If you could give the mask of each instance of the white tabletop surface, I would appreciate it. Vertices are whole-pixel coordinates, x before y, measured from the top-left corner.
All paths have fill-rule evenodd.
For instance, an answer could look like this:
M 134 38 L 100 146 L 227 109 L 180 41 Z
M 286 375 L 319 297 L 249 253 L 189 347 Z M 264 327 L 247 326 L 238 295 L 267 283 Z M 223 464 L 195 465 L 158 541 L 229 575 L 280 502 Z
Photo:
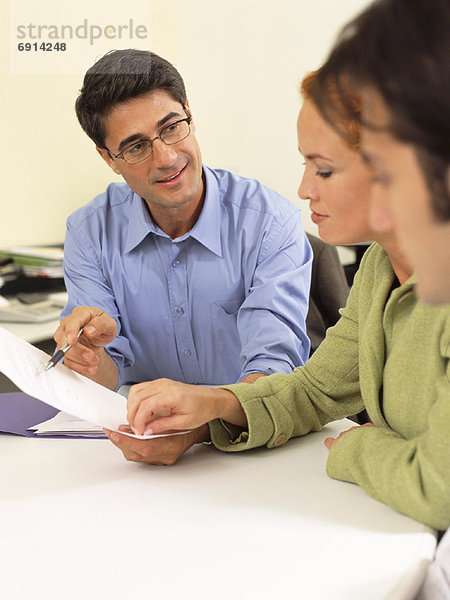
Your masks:
M 0 434 L 0 591 L 4 600 L 138 599 L 142 597 L 163 600 L 210 598 L 216 600 L 294 598 L 313 600 L 371 600 L 412 598 L 436 545 L 432 531 L 371 498 L 358 486 L 329 479 L 325 472 L 327 452 L 322 439 L 350 426 L 345 420 L 274 450 L 261 449 L 239 454 L 222 453 L 209 446 L 195 446 L 174 467 L 158 467 L 126 462 L 120 453 L 108 440 L 30 439 Z

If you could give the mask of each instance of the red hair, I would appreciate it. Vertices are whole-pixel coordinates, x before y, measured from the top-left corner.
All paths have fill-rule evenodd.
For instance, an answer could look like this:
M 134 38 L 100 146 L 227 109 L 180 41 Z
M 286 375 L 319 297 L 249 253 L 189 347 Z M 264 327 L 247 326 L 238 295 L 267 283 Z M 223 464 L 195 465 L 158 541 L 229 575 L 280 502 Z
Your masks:
M 335 84 L 329 81 L 326 90 L 330 104 L 333 108 L 333 123 L 330 124 L 336 127 L 343 136 L 344 140 L 351 149 L 356 151 L 360 148 L 361 132 L 361 124 L 360 120 L 362 105 L 362 101 L 360 95 L 346 90 L 345 98 L 348 104 L 344 105 L 342 98 L 342 92 L 337 89 Z M 316 70 L 307 74 L 303 79 L 300 86 L 300 92 L 303 98 L 314 102 L 312 94 L 312 89 L 315 84 L 315 81 L 320 70 Z

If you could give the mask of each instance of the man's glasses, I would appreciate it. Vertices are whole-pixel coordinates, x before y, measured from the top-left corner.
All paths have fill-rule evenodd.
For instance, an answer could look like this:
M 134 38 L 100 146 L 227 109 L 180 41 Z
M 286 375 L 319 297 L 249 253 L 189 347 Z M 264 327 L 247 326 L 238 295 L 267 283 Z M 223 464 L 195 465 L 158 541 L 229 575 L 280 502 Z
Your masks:
M 160 139 L 165 145 L 173 145 L 183 140 L 189 136 L 190 132 L 190 124 L 193 117 L 189 115 L 188 117 L 174 122 L 168 125 L 161 130 L 159 135 L 151 139 L 146 139 L 140 140 L 128 146 L 118 154 L 116 155 L 106 149 L 111 156 L 122 159 L 127 163 L 132 165 L 137 164 L 145 160 L 151 155 L 154 141 Z

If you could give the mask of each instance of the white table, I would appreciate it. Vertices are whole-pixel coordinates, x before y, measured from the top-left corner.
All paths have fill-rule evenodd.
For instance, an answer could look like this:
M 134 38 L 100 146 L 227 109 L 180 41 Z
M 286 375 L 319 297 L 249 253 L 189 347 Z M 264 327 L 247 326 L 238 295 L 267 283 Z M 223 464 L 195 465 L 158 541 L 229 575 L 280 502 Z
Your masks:
M 73 440 L 29 439 L 0 434 L 0 591 L 4 600 L 139 599 L 143 597 L 161 600 L 210 598 L 215 600 L 293 598 L 312 600 L 371 600 L 412 598 L 435 547 L 434 532 L 369 497 L 357 486 L 329 479 L 324 472 L 327 454 L 322 439 L 349 426 L 349 422 L 342 421 L 274 450 L 260 449 L 242 454 L 227 454 L 202 445 L 192 448 L 174 467 L 155 467 L 125 462 L 120 452 L 106 440 Z

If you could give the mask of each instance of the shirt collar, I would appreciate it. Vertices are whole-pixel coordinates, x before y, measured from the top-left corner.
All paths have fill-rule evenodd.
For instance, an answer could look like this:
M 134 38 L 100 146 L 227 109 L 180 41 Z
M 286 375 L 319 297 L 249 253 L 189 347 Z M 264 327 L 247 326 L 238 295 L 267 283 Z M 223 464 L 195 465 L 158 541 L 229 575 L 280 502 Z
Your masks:
M 218 256 L 222 257 L 220 218 L 220 192 L 218 183 L 212 171 L 203 165 L 203 173 L 205 177 L 205 184 L 206 190 L 204 204 L 198 220 L 190 231 L 179 239 L 192 237 Z M 133 193 L 131 200 L 130 214 L 125 252 L 130 252 L 142 242 L 149 233 L 160 235 L 166 235 L 153 221 L 146 207 L 145 202 L 138 194 Z
M 203 165 L 203 171 L 205 178 L 205 183 L 206 191 L 204 203 L 201 213 L 196 223 L 188 234 L 215 254 L 222 258 L 221 230 L 220 223 L 220 191 L 217 179 L 211 170 Z
M 131 203 L 129 215 L 127 239 L 125 249 L 125 253 L 128 253 L 138 246 L 145 238 L 149 233 L 162 234 L 161 230 L 156 225 L 153 221 L 148 211 L 144 200 L 137 194 L 133 193 L 131 197 Z

